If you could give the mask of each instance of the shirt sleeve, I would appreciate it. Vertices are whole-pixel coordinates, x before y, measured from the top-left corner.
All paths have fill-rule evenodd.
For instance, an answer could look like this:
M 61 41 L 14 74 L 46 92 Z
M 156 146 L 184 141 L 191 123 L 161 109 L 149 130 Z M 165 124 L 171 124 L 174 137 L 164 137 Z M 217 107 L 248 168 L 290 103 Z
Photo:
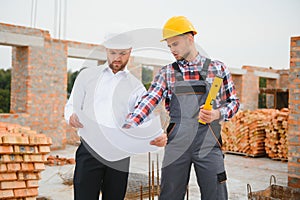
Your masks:
M 141 101 L 143 96 L 146 95 L 147 92 L 145 87 L 141 84 L 140 88 L 139 86 L 136 90 L 134 90 L 132 95 L 131 96 L 129 104 L 129 111 L 131 114 L 134 110 L 134 109 L 138 107 L 138 105 Z
M 219 110 L 220 110 L 221 117 L 220 120 L 227 121 L 234 116 L 234 114 L 238 111 L 240 104 L 236 94 L 236 90 L 233 82 L 231 74 L 228 69 L 225 65 L 222 65 L 223 79 L 223 85 L 221 95 L 221 106 Z
M 124 127 L 129 127 L 136 126 L 142 123 L 147 117 L 162 100 L 163 98 L 163 94 L 166 89 L 166 75 L 165 71 L 161 69 L 155 77 L 151 84 L 151 85 L 146 94 L 144 95 L 139 103 L 132 113 L 130 113 L 125 122 Z
M 69 120 L 71 115 L 78 109 L 82 109 L 83 104 L 85 95 L 84 82 L 84 77 L 82 72 L 81 71 L 75 80 L 70 96 L 65 106 L 64 113 L 64 117 L 67 123 L 69 124 Z

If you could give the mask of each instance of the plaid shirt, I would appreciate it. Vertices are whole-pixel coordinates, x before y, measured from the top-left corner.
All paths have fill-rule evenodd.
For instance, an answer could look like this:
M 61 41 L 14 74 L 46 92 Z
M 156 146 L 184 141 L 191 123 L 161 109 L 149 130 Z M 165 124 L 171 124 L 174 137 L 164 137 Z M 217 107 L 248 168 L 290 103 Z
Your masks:
M 129 114 L 129 115 L 126 121 L 126 126 L 135 126 L 143 122 L 143 121 L 154 109 L 157 104 L 161 101 L 167 97 L 171 100 L 172 98 L 172 91 L 174 87 L 175 79 L 175 72 L 172 63 L 161 68 L 157 75 L 155 77 L 146 95 L 142 97 L 141 101 L 136 108 L 133 113 Z M 232 78 L 230 73 L 226 66 L 221 62 L 217 61 L 212 61 L 209 66 L 206 81 L 212 84 L 215 76 L 223 77 L 223 83 L 219 92 L 216 99 L 216 105 L 219 109 L 221 114 L 221 118 L 226 121 L 230 119 L 237 112 L 239 108 L 239 100 L 236 95 L 236 92 Z M 195 80 L 199 80 L 200 76 L 198 72 L 202 70 L 206 58 L 198 54 L 198 55 L 193 61 L 189 62 L 185 61 L 178 61 L 179 67 L 183 75 L 184 81 Z M 167 100 L 165 103 L 166 110 L 169 111 L 169 103 Z

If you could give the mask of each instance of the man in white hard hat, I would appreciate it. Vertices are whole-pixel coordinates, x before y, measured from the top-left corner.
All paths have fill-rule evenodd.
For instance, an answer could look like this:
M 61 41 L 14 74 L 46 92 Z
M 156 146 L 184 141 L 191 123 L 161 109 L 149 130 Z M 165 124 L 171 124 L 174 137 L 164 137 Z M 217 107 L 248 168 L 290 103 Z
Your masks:
M 132 45 L 131 38 L 123 34 L 115 35 L 111 35 L 104 43 L 107 55 L 107 62 L 101 66 L 87 68 L 81 71 L 74 84 L 71 95 L 65 107 L 65 118 L 70 126 L 81 129 L 86 125 L 80 122 L 76 107 L 85 112 L 96 116 L 97 122 L 108 127 L 117 127 L 115 117 L 112 108 L 114 107 L 127 108 L 128 112 L 132 111 L 139 101 L 141 97 L 146 91 L 142 83 L 135 78 L 126 68 L 132 49 Z M 129 165 L 129 157 L 113 162 L 105 160 L 94 153 L 88 142 L 81 137 L 81 143 L 76 152 L 76 163 L 74 175 L 74 200 L 98 200 L 101 190 L 103 200 L 123 200 L 125 196 L 127 185 Z M 132 88 L 131 95 L 129 101 L 121 101 L 121 97 L 115 96 L 114 92 L 117 88 L 119 83 L 124 80 L 129 81 Z M 153 145 L 160 146 L 166 146 L 167 137 L 163 134 L 150 143 Z M 101 140 L 98 144 L 101 145 Z

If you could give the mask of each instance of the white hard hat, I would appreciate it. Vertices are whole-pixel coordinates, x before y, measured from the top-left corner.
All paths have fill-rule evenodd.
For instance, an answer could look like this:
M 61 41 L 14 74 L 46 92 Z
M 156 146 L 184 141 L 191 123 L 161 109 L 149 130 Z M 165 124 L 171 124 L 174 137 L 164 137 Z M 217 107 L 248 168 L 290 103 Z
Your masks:
M 133 42 L 131 37 L 126 33 L 116 34 L 118 33 L 110 33 L 105 35 L 103 45 L 105 48 L 112 49 L 127 49 L 132 48 L 132 44 Z

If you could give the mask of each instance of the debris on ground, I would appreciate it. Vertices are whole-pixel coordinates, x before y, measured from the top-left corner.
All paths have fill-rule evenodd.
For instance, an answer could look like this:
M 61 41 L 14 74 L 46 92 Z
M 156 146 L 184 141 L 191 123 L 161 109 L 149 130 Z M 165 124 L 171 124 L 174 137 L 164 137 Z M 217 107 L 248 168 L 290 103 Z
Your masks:
M 75 164 L 75 159 L 73 158 L 67 158 L 61 157 L 58 155 L 55 156 L 51 155 L 49 157 L 48 155 L 47 161 L 45 163 L 46 165 L 53 166 L 60 166 L 69 164 L 73 165 L 71 164 Z

